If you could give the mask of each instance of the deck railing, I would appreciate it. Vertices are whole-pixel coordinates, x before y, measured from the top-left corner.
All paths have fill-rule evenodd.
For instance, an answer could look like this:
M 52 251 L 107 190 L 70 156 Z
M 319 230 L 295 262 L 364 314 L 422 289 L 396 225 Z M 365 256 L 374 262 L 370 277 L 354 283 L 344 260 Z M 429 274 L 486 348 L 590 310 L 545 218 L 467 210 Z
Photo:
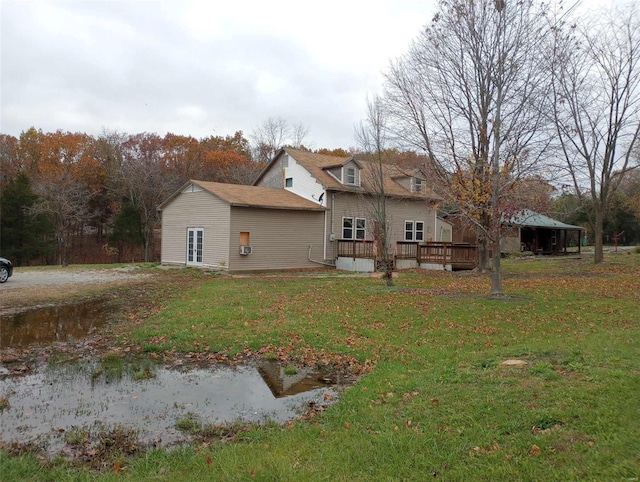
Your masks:
M 472 269 L 476 267 L 477 263 L 478 249 L 476 245 L 462 244 L 455 244 L 447 242 L 429 242 L 418 246 L 418 253 L 417 257 L 418 263 L 429 263 L 446 265 L 450 263 L 453 269 Z
M 474 269 L 477 265 L 478 249 L 476 245 L 464 244 L 455 244 L 448 242 L 432 242 L 422 243 L 411 241 L 397 241 L 395 259 L 416 259 L 418 264 L 425 263 L 447 265 L 451 265 L 452 269 Z M 358 240 L 338 239 L 338 256 L 343 257 L 376 259 L 375 240 Z
M 338 257 L 365 258 L 369 258 L 373 259 L 376 257 L 375 252 L 374 240 L 366 240 L 358 239 L 354 240 L 346 239 L 337 239 L 338 247 Z
M 396 259 L 417 259 L 418 253 L 418 242 L 408 241 L 398 241 L 396 244 Z

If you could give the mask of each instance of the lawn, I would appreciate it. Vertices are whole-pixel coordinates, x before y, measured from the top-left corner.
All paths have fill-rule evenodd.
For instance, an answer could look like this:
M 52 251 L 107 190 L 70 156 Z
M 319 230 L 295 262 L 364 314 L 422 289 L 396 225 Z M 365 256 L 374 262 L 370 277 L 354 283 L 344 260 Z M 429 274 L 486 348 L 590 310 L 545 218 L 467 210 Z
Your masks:
M 639 480 L 640 470 L 640 254 L 610 254 L 603 265 L 594 265 L 590 259 L 544 258 L 504 260 L 504 288 L 510 300 L 489 300 L 490 277 L 472 273 L 402 272 L 389 288 L 378 278 L 341 276 L 334 272 L 236 277 L 201 275 L 201 281 L 166 303 L 165 309 L 122 333 L 117 343 L 136 343 L 147 351 L 218 352 L 231 356 L 248 351 L 322 362 L 350 358 L 370 367 L 357 383 L 345 390 L 338 401 L 311 419 L 283 425 L 270 424 L 241 431 L 233 442 L 216 442 L 169 451 L 157 449 L 136 457 L 124 457 L 100 473 L 73 467 L 61 460 L 41 462 L 35 456 L 1 457 L 1 480 L 296 480 L 533 480 Z M 527 362 L 524 367 L 503 367 L 500 363 L 513 358 Z

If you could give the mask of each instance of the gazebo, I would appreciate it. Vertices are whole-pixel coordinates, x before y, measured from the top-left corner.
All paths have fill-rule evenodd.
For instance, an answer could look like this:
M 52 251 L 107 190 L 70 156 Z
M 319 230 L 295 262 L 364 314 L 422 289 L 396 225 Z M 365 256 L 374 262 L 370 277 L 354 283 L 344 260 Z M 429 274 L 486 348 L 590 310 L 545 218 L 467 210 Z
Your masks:
M 577 246 L 579 254 L 580 251 L 583 227 L 563 223 L 547 216 L 527 209 L 524 209 L 503 217 L 503 226 L 508 230 L 503 239 L 502 252 L 530 251 L 536 254 L 566 254 L 570 245 Z

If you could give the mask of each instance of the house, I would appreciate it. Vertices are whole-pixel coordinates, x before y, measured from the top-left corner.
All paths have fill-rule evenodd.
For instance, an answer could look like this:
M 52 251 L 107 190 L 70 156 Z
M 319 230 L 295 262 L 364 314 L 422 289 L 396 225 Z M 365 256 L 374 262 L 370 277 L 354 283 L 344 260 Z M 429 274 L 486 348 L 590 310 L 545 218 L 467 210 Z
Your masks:
M 554 254 L 567 253 L 569 246 L 577 247 L 577 252 L 580 252 L 580 241 L 584 227 L 566 224 L 544 215 L 528 209 L 523 209 L 503 217 L 503 236 L 501 242 L 501 253 L 511 253 L 523 251 L 530 251 L 536 254 Z
M 381 165 L 349 157 L 338 157 L 313 153 L 289 148 L 280 149 L 253 184 L 257 186 L 283 189 L 327 208 L 324 214 L 324 234 L 320 243 L 313 247 L 313 256 L 328 263 L 335 263 L 338 268 L 359 271 L 375 271 L 376 245 L 376 218 L 374 214 L 375 196 L 383 191 L 379 186 L 384 186 L 390 240 L 396 246 L 389 246 L 396 255 L 396 265 L 400 268 L 417 267 L 416 256 L 403 256 L 402 242 L 413 246 L 430 241 L 451 241 L 452 226 L 437 216 L 437 205 L 442 199 L 428 187 L 426 176 L 419 170 L 406 171 L 391 165 Z
M 376 225 L 373 207 L 376 193 L 381 191 L 374 186 L 378 179 L 383 180 L 392 251 L 398 268 L 419 266 L 418 245 L 431 241 L 451 241 L 452 226 L 437 216 L 437 206 L 441 199 L 428 188 L 426 178 L 419 170 L 404 171 L 392 166 L 383 165 L 382 176 L 375 176 L 375 164 L 349 157 L 337 157 L 284 148 L 280 150 L 259 176 L 253 186 L 226 184 L 191 180 L 158 207 L 162 212 L 162 263 L 201 266 L 234 271 L 297 269 L 329 265 L 356 271 L 375 271 L 377 258 Z
M 159 206 L 162 213 L 162 237 L 161 260 L 163 264 L 172 264 L 207 267 L 231 271 L 245 271 L 318 267 L 308 257 L 309 246 L 319 243 L 323 236 L 325 208 L 316 202 L 309 201 L 286 190 L 211 182 L 189 181 Z

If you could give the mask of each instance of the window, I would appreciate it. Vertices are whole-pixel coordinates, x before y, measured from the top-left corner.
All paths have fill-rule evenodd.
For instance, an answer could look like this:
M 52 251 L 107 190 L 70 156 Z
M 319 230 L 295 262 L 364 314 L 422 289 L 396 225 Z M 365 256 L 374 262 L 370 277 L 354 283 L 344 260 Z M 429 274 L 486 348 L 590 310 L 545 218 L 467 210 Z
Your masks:
M 412 178 L 413 183 L 413 192 L 419 193 L 423 192 L 423 179 L 419 178 Z
M 285 179 L 285 187 L 292 187 L 293 185 L 293 178 L 289 177 Z
M 405 241 L 417 241 L 419 242 L 424 241 L 425 225 L 424 221 L 418 221 L 407 220 L 405 223 L 405 235 L 404 237 Z
M 356 218 L 356 239 L 365 239 L 366 235 L 366 220 L 363 218 Z
M 404 237 L 405 241 L 413 241 L 413 237 L 414 225 L 413 221 L 405 221 L 405 235 Z
M 352 185 L 356 185 L 357 184 L 356 179 L 356 169 L 353 167 L 348 167 L 346 170 L 346 177 L 345 175 L 346 184 Z
M 366 239 L 366 219 L 362 218 L 344 217 L 343 220 L 342 239 Z
M 240 245 L 250 246 L 250 232 L 240 232 L 239 239 Z
M 342 238 L 345 239 L 353 239 L 353 218 L 349 218 L 345 217 L 343 220 Z

